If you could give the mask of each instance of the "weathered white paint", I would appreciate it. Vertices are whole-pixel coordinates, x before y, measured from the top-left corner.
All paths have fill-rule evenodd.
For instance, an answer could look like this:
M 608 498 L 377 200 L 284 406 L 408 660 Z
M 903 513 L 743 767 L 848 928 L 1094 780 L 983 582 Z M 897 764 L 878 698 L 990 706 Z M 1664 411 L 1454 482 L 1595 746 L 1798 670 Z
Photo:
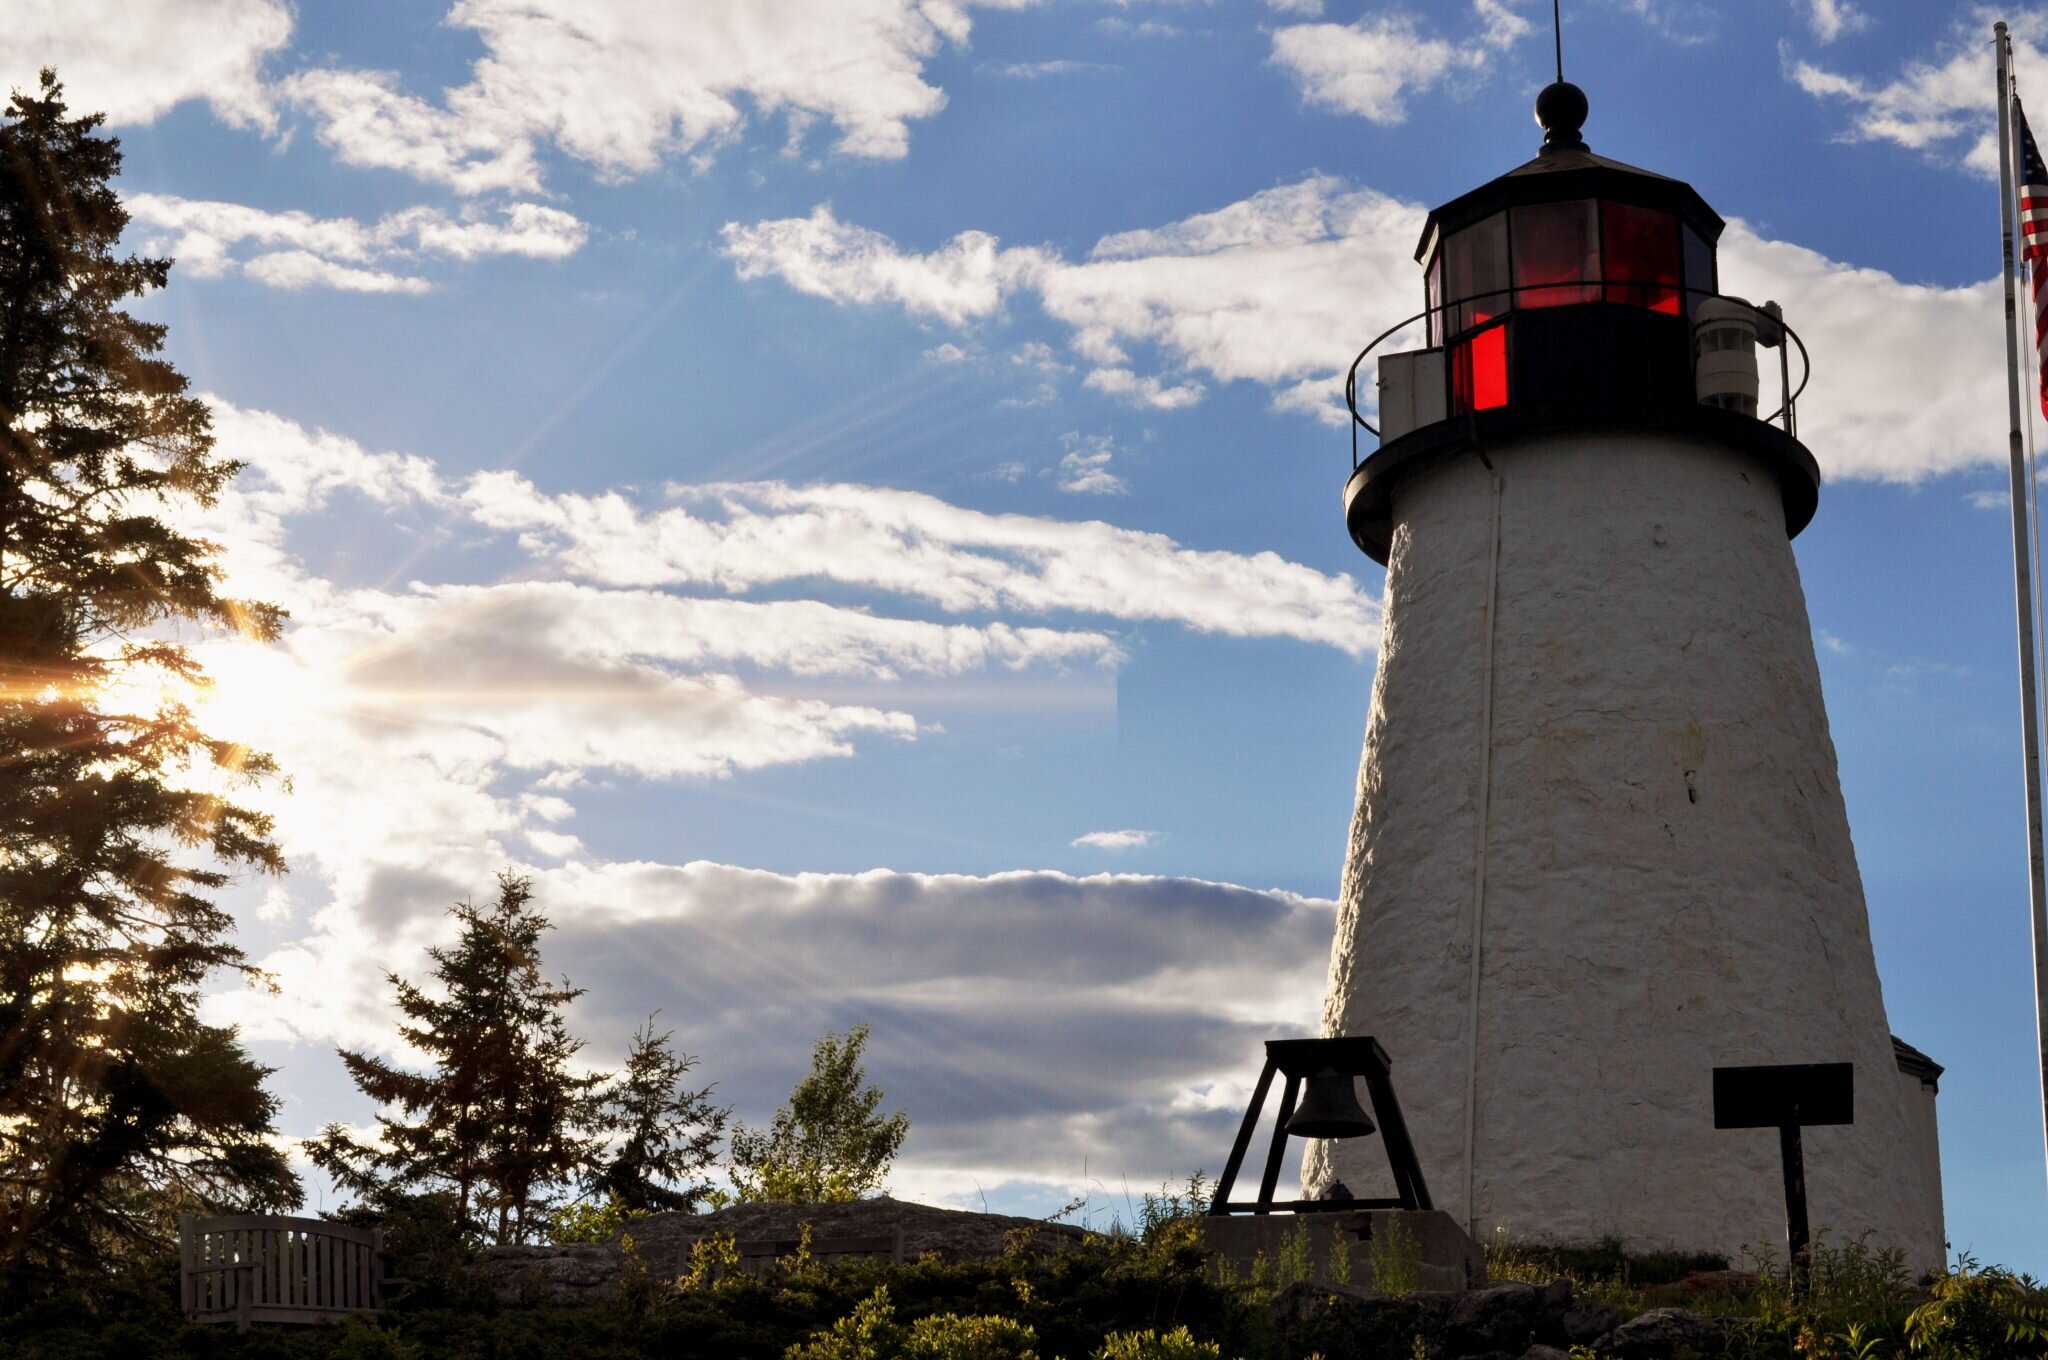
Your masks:
M 1923 1194 L 1925 1153 L 1903 1105 L 1800 584 L 1772 472 L 1740 452 L 1669 436 L 1534 439 L 1487 451 L 1502 485 L 1490 735 L 1480 730 L 1493 493 L 1480 458 L 1463 454 L 1411 479 L 1397 494 L 1384 623 L 1333 956 L 1324 1032 L 1379 1037 L 1438 1206 L 1487 1233 L 1566 1241 L 1617 1232 L 1639 1244 L 1782 1251 L 1783 1201 L 1776 1133 L 1713 1129 L 1710 1072 L 1715 1065 L 1853 1060 L 1858 1073 L 1855 1125 L 1806 1131 L 1812 1221 L 1837 1241 L 1868 1231 L 1872 1245 L 1903 1247 L 1916 1269 L 1940 1262 L 1941 1226 Z M 1311 1147 L 1303 1179 L 1314 1194 L 1333 1171 L 1359 1196 L 1392 1193 L 1378 1140 Z M 1463 1160 L 1475 853 L 1486 853 L 1470 1203 Z M 1489 755 L 1490 798 L 1480 798 L 1481 751 Z
M 1900 1096 L 1907 1125 L 1913 1175 L 1904 1185 L 1914 1197 L 1913 1210 L 1917 1221 L 1932 1224 L 1937 1237 L 1945 1237 L 1945 1218 L 1942 1200 L 1937 1121 L 1937 1083 L 1904 1070 L 1900 1074 Z

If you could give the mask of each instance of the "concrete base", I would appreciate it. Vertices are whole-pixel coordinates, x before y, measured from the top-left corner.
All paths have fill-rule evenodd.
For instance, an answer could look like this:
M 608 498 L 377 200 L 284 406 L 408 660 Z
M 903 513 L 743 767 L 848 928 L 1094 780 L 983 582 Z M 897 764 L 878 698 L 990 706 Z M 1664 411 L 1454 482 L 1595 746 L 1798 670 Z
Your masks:
M 1260 1260 L 1273 1269 L 1290 1250 L 1306 1254 L 1310 1279 L 1324 1283 L 1347 1273 L 1335 1268 L 1339 1252 L 1348 1263 L 1348 1284 L 1361 1288 L 1406 1287 L 1426 1291 L 1457 1291 L 1481 1287 L 1487 1282 L 1483 1252 L 1446 1211 L 1362 1210 L 1296 1214 L 1210 1216 L 1201 1220 L 1208 1249 L 1233 1263 L 1240 1274 L 1250 1274 Z M 1413 1261 L 1412 1280 L 1375 1280 L 1374 1260 Z

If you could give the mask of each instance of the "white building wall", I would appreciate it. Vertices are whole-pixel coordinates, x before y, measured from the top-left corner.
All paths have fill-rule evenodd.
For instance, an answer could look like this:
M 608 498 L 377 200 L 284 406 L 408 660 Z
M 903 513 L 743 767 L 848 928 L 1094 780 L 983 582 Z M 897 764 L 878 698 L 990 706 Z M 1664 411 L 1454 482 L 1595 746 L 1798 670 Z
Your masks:
M 1937 1084 L 1914 1073 L 1902 1071 L 1900 1075 L 1900 1095 L 1908 1132 L 1910 1154 L 1915 1175 L 1910 1182 L 1917 1197 L 1915 1211 L 1920 1221 L 1931 1222 L 1936 1239 L 1945 1238 L 1945 1217 L 1942 1199 L 1938 1131 L 1936 1118 Z
M 1608 436 L 1528 441 L 1488 451 L 1499 480 L 1499 556 L 1492 642 L 1491 733 L 1482 733 L 1494 474 L 1469 452 L 1415 477 L 1397 493 L 1384 626 L 1334 947 L 1324 1032 L 1379 1037 L 1436 1203 L 1487 1234 L 1565 1241 L 1618 1233 L 1638 1244 L 1783 1252 L 1783 1199 L 1776 1132 L 1713 1129 L 1710 1070 L 1717 1065 L 1853 1060 L 1857 1077 L 1856 1124 L 1805 1133 L 1812 1222 L 1836 1240 L 1870 1231 L 1872 1244 L 1904 1247 L 1916 1269 L 1938 1264 L 1943 1244 L 1921 1194 L 1900 1194 L 1902 1171 L 1918 1181 L 1800 584 L 1773 475 L 1761 464 L 1705 441 Z M 1334 1171 L 1357 1196 L 1392 1193 L 1382 1147 L 1371 1139 L 1312 1147 L 1303 1178 L 1314 1194 Z M 1465 1159 L 1474 898 L 1482 908 L 1472 1160 Z M 1478 835 L 1482 755 L 1488 763 L 1486 834 Z

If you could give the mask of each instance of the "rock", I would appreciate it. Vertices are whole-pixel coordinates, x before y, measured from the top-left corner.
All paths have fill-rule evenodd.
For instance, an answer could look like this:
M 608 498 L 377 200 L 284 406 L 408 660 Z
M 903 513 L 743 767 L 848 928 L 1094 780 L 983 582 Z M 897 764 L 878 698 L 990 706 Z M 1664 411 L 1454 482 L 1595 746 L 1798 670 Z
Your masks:
M 1276 1327 L 1298 1326 L 1312 1321 L 1333 1310 L 1362 1315 L 1378 1311 L 1392 1301 L 1390 1297 L 1380 1292 L 1342 1284 L 1301 1281 L 1286 1286 L 1275 1294 L 1268 1308 L 1269 1317 Z
M 1418 1337 L 1433 1360 L 1457 1354 L 1440 1344 L 1451 1314 L 1462 1294 L 1424 1292 L 1394 1296 L 1352 1286 L 1299 1282 L 1277 1292 L 1267 1314 L 1281 1354 L 1320 1356 L 1325 1360 L 1384 1360 L 1388 1357 L 1408 1358 Z
M 1542 1307 L 1546 1313 L 1561 1316 L 1572 1308 L 1574 1297 L 1574 1290 L 1572 1282 L 1569 1278 L 1561 1277 L 1552 1281 L 1542 1288 Z
M 690 1271 L 695 1244 L 721 1232 L 740 1242 L 797 1239 L 808 1224 L 815 1240 L 900 1233 L 905 1261 L 930 1253 L 950 1262 L 1000 1257 L 1014 1239 L 1033 1252 L 1059 1251 L 1080 1243 L 1088 1234 L 1079 1227 L 1014 1217 L 956 1211 L 881 1197 L 840 1204 L 743 1203 L 711 1214 L 659 1213 L 633 1222 L 628 1227 L 636 1256 L 651 1280 L 668 1281 Z M 621 1270 L 621 1241 L 548 1247 L 518 1246 L 491 1248 L 480 1254 L 478 1264 L 499 1301 L 512 1304 L 576 1305 L 608 1298 Z
M 1730 1325 L 1729 1319 L 1689 1312 L 1679 1308 L 1662 1308 L 1649 1311 L 1613 1329 L 1594 1343 L 1595 1351 L 1605 1360 L 1688 1360 L 1692 1357 L 1713 1357 L 1724 1353 Z
M 521 1304 L 578 1304 L 596 1302 L 610 1297 L 620 1272 L 621 1254 L 617 1244 L 576 1244 L 556 1247 L 510 1246 L 495 1248 L 483 1254 L 479 1262 L 491 1284 L 492 1292 L 501 1302 Z
M 1569 1360 L 1568 1352 L 1546 1344 L 1538 1343 L 1525 1350 L 1519 1360 Z
M 1625 1318 L 1619 1310 L 1596 1302 L 1586 1302 L 1567 1310 L 1561 1318 L 1565 1338 L 1568 1344 L 1577 1345 L 1589 1344 L 1621 1325 Z
M 1466 1356 L 1505 1351 L 1512 1360 L 1530 1345 L 1543 1309 L 1543 1292 L 1531 1284 L 1510 1282 L 1460 1295 L 1450 1313 L 1444 1339 L 1451 1354 Z

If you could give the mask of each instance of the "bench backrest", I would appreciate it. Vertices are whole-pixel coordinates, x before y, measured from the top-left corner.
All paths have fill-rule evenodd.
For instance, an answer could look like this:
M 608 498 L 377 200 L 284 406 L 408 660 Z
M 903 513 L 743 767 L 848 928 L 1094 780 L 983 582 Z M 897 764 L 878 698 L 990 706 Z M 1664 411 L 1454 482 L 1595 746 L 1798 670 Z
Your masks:
M 181 1301 L 185 1312 L 194 1322 L 318 1322 L 381 1310 L 383 1303 L 382 1229 L 357 1228 L 322 1220 L 270 1215 L 181 1218 Z

